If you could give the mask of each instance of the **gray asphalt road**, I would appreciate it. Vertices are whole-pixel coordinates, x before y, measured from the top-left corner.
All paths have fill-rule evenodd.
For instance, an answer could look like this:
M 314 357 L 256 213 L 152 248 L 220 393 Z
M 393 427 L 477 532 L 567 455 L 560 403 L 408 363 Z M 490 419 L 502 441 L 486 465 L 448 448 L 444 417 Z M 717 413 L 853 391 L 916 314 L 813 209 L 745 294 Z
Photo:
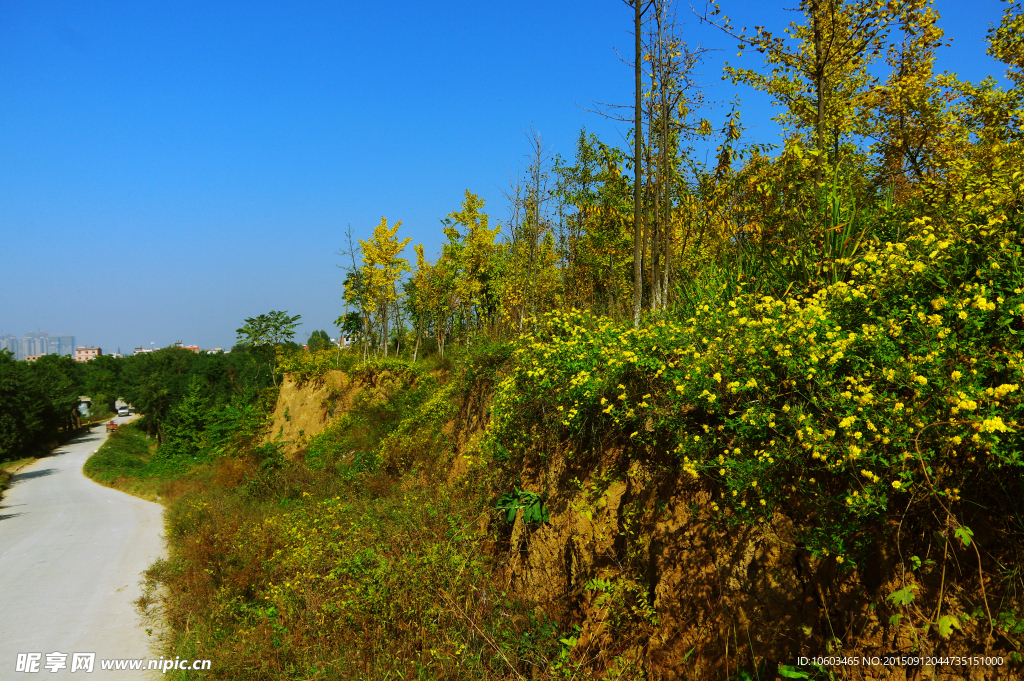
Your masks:
M 141 572 L 163 553 L 161 506 L 94 483 L 81 473 L 82 465 L 106 437 L 105 429 L 97 426 L 92 432 L 66 444 L 51 455 L 17 472 L 0 505 L 0 679 L 95 679 L 105 681 L 152 678 L 152 672 L 102 671 L 101 659 L 159 657 L 150 650 L 150 641 L 132 603 L 141 593 Z M 16 673 L 18 653 L 42 653 L 38 673 Z M 71 672 L 73 653 L 96 653 L 93 673 Z M 66 668 L 51 674 L 45 667 L 48 653 L 67 653 Z

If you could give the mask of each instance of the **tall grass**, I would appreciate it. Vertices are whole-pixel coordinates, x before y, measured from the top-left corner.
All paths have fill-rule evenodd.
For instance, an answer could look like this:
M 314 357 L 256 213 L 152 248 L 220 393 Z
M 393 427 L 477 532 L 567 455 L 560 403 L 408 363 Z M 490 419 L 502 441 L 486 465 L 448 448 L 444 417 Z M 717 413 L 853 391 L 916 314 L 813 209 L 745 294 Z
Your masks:
M 763 235 L 739 231 L 712 261 L 700 264 L 695 272 L 677 282 L 673 317 L 688 319 L 703 305 L 716 305 L 743 292 L 781 297 L 824 287 L 849 279 L 855 259 L 867 244 L 880 237 L 900 238 L 899 227 L 893 235 L 883 228 L 889 225 L 888 215 L 893 211 L 892 191 L 888 190 L 880 197 L 864 196 L 851 175 L 836 166 L 828 183 L 805 190 L 807 200 L 796 204 L 804 206 L 786 219 L 776 233 Z M 785 191 L 779 186 L 775 193 Z

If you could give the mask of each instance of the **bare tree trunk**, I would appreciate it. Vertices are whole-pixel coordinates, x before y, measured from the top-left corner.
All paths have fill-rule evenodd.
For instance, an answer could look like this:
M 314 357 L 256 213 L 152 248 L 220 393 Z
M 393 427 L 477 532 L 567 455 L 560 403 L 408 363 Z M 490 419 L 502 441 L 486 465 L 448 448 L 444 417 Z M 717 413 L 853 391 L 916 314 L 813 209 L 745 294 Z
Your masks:
M 817 101 L 816 106 L 816 140 L 817 154 L 815 162 L 815 182 L 819 185 L 822 181 L 822 168 L 825 145 L 824 132 L 824 67 L 821 40 L 821 32 L 819 16 L 819 6 L 817 0 L 814 0 L 811 5 L 813 16 L 813 26 L 815 50 L 815 84 Z
M 661 164 L 661 177 L 664 198 L 662 204 L 664 212 L 661 219 L 662 249 L 664 253 L 662 281 L 659 289 L 658 303 L 661 308 L 667 307 L 668 289 L 668 274 L 671 239 L 670 233 L 671 225 L 672 199 L 672 175 L 669 165 L 669 136 L 670 132 L 669 123 L 669 105 L 667 100 L 668 76 L 668 65 L 662 61 L 661 104 L 662 125 Z M 663 31 L 659 14 L 659 39 L 662 60 L 665 60 Z
M 635 51 L 634 56 L 635 98 L 634 127 L 634 213 L 633 266 L 634 272 L 633 311 L 633 324 L 635 328 L 639 326 L 642 289 L 641 195 L 641 149 L 642 127 L 642 36 L 641 32 L 642 16 L 642 0 L 633 0 L 634 12 Z
M 401 308 L 396 299 L 394 312 L 396 327 L 396 358 L 400 357 L 401 342 L 404 329 L 404 320 L 401 314 Z
M 649 297 L 648 305 L 650 310 L 654 310 L 656 292 L 654 287 L 656 279 L 657 264 L 658 202 L 658 181 L 651 146 L 655 139 L 653 134 L 654 130 L 653 110 L 651 109 L 648 120 L 648 144 L 646 148 L 646 154 L 647 178 L 644 205 L 644 272 L 648 275 Z M 653 205 L 653 212 L 649 209 Z
M 655 109 L 652 103 L 649 121 L 649 143 L 652 147 L 655 139 L 655 124 L 661 127 L 657 151 L 657 163 L 648 163 L 649 167 L 656 167 L 656 172 L 649 171 L 650 177 L 649 182 L 654 182 L 653 215 L 651 235 L 650 310 L 655 311 L 659 309 L 661 301 L 660 278 L 660 266 L 663 226 L 661 209 L 665 196 L 665 148 L 667 141 L 664 132 L 665 102 L 667 82 L 665 76 L 663 27 L 662 29 L 664 4 L 655 0 L 654 5 L 654 16 L 658 31 L 654 53 L 652 57 L 652 89 L 657 87 L 660 93 L 660 120 L 656 120 L 654 114 Z

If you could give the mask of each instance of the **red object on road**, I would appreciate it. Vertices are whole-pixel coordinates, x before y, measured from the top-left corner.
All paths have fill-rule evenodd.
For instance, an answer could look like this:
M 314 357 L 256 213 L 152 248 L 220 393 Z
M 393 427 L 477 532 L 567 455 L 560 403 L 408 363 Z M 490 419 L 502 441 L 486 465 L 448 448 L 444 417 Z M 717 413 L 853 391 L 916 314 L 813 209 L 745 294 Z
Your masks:
M 115 421 L 111 420 L 110 422 L 106 424 L 106 431 L 109 432 L 113 432 L 117 430 L 118 426 L 118 425 Z

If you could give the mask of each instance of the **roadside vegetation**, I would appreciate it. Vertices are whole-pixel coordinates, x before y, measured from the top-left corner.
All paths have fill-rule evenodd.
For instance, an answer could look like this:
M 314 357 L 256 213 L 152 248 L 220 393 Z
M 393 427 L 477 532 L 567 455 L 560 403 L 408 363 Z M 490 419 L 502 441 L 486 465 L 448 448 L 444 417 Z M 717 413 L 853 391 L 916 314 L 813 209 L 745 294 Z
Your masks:
M 850 666 L 796 666 L 798 655 L 988 656 L 1002 660 L 983 673 L 1008 678 L 1021 674 L 1024 632 L 1024 442 L 1021 438 L 1024 318 L 1021 217 L 1024 184 L 1022 7 L 1012 2 L 990 37 L 990 54 L 1007 65 L 1011 87 L 965 82 L 931 68 L 943 38 L 932 3 L 805 2 L 789 37 L 735 32 L 719 13 L 704 17 L 765 58 L 765 68 L 727 74 L 778 99 L 786 132 L 782 145 L 744 144 L 738 109 L 716 134 L 687 80 L 699 60 L 671 24 L 667 3 L 654 3 L 644 20 L 638 147 L 621 151 L 581 131 L 574 159 L 547 163 L 540 138 L 531 138 L 533 157 L 511 189 L 513 216 L 495 227 L 472 192 L 444 221 L 445 246 L 433 262 L 416 246 L 414 264 L 401 256 L 408 244 L 385 218 L 364 241 L 347 234 L 345 311 L 336 322 L 352 345 L 332 348 L 316 330 L 303 350 L 293 342 L 299 317 L 276 311 L 244 320 L 236 353 L 212 360 L 166 350 L 124 366 L 120 389 L 147 417 L 91 465 L 93 474 L 140 494 L 166 483 L 168 559 L 151 567 L 141 609 L 158 624 L 167 654 L 216 659 L 215 679 L 852 678 Z M 284 425 L 299 415 L 274 404 L 304 390 L 323 427 L 285 442 Z M 706 168 L 689 153 L 693 138 L 717 135 L 721 143 L 715 165 Z
M 82 385 L 80 369 L 70 357 L 50 355 L 31 363 L 15 361 L 9 351 L 4 350 L 0 352 L 0 463 L 42 453 L 62 438 L 72 435 L 81 423 L 78 408 Z
M 89 458 L 83 468 L 85 475 L 100 483 L 152 501 L 162 501 L 170 496 L 176 480 L 196 466 L 190 460 L 189 465 L 165 456 L 157 456 L 157 444 L 133 422 L 121 426 L 107 438 L 94 455 Z

